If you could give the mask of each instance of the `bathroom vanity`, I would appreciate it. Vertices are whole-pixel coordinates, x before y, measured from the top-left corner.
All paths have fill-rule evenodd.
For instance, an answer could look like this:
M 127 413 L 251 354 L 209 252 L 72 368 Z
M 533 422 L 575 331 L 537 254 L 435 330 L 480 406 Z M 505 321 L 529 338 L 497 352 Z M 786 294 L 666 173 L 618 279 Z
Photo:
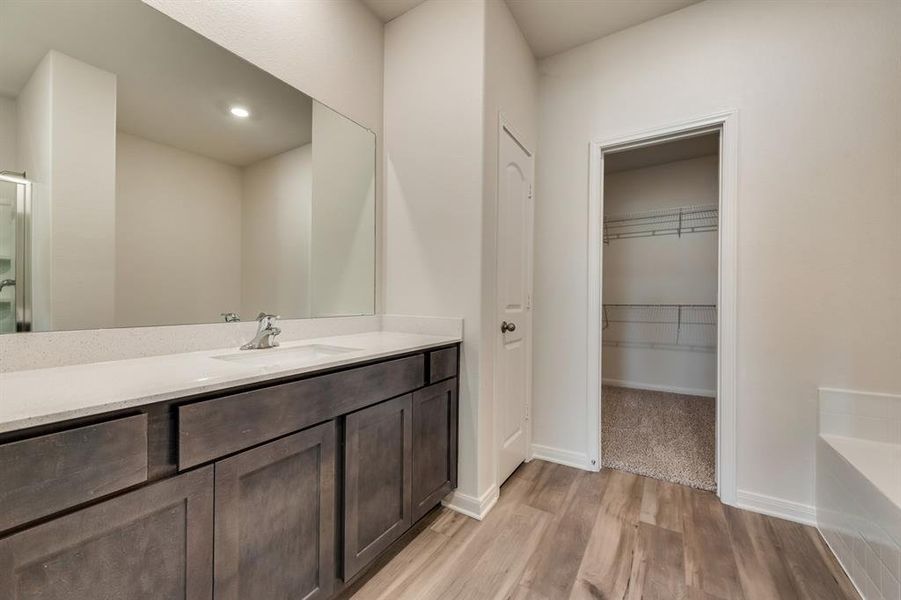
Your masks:
M 79 390 L 59 388 L 59 382 L 96 379 L 93 388 L 116 387 L 108 402 L 71 408 L 57 399 L 51 408 L 19 419 L 0 418 L 0 598 L 89 598 L 172 599 L 329 598 L 336 594 L 456 487 L 459 344 L 454 339 L 378 332 L 349 341 L 368 340 L 381 351 L 328 356 L 328 343 L 315 345 L 325 354 L 303 370 L 230 364 L 227 354 L 210 352 L 181 355 L 183 366 L 217 359 L 234 374 L 197 377 L 192 385 L 171 383 L 161 365 L 174 364 L 169 356 L 7 374 L 3 395 L 35 385 L 78 400 Z M 278 349 L 254 351 L 253 358 L 315 352 L 309 343 L 295 343 Z M 158 369 L 150 387 L 134 375 L 141 369 Z M 129 392 L 130 380 L 143 389 Z
M 0 600 L 85 600 L 112 598 L 131 600 L 325 598 L 334 596 L 457 486 L 458 357 L 463 323 L 426 326 L 415 317 L 376 314 L 376 137 L 373 131 L 144 2 L 30 2 L 0 2 L 0 40 L 18 52 L 0 52 L 3 80 L 0 167 L 0 553 Z

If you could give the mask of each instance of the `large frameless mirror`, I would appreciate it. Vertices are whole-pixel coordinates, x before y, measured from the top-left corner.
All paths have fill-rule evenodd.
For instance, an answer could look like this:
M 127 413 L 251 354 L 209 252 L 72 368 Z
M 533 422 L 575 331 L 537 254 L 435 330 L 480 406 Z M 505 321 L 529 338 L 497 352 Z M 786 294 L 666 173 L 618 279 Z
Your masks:
M 0 332 L 61 330 L 199 323 L 254 318 L 261 310 L 290 318 L 367 314 L 374 312 L 375 258 L 375 134 L 138 0 L 58 1 L 3 0 L 0 9 Z

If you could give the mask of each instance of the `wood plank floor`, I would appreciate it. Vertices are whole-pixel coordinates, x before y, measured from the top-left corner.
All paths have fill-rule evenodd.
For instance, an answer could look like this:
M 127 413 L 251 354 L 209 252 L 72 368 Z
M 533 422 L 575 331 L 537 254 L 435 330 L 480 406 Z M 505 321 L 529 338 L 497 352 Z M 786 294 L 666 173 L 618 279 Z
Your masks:
M 342 595 L 355 600 L 398 599 L 434 600 L 507 599 L 515 600 L 602 599 L 803 599 L 820 600 L 858 598 L 857 594 L 815 529 L 722 505 L 714 494 L 610 469 L 592 473 L 537 460 L 521 466 L 503 486 L 498 504 L 481 523 L 443 508 L 434 512 Z

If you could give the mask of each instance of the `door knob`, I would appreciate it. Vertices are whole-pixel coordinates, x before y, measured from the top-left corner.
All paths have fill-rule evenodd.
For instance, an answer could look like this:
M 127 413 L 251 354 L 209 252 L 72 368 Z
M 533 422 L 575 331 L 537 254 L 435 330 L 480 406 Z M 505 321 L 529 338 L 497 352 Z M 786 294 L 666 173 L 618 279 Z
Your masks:
M 501 326 L 501 331 L 502 333 L 511 332 L 515 331 L 516 327 L 515 323 L 508 323 L 504 321 Z

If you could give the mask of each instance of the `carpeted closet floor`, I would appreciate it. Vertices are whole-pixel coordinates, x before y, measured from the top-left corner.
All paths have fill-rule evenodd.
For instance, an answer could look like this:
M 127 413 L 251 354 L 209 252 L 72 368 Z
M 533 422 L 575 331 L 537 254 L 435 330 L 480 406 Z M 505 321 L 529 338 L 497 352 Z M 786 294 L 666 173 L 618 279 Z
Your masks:
M 716 490 L 715 476 L 716 404 L 713 398 L 654 391 L 629 389 L 604 385 L 602 392 L 602 458 L 603 466 L 710 491 Z

